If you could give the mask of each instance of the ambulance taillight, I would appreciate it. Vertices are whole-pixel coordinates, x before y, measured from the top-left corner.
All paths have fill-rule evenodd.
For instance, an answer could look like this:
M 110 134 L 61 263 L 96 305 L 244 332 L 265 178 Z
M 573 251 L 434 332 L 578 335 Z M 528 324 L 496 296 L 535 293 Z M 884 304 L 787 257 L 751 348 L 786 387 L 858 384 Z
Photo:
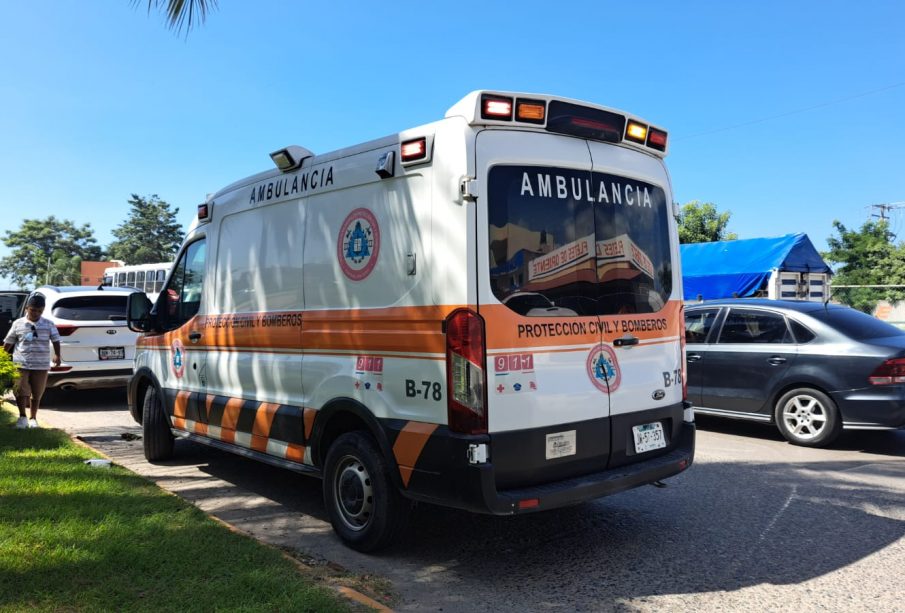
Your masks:
M 486 381 L 485 370 L 486 356 L 483 319 L 476 313 L 467 309 L 458 309 L 450 314 L 446 321 L 447 356 L 448 424 L 450 431 L 468 434 L 486 434 L 488 425 L 486 405 Z

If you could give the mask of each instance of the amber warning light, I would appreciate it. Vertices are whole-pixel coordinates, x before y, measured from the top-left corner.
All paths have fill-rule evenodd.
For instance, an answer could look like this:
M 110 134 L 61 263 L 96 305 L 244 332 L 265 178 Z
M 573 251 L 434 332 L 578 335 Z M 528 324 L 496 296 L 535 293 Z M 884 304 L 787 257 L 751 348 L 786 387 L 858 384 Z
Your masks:
M 518 99 L 516 106 L 516 120 L 531 123 L 543 124 L 546 116 L 546 105 L 544 101 L 530 100 L 526 100 Z
M 645 125 L 635 121 L 631 120 L 627 123 L 625 138 L 636 143 L 645 144 L 648 132 L 648 127 Z

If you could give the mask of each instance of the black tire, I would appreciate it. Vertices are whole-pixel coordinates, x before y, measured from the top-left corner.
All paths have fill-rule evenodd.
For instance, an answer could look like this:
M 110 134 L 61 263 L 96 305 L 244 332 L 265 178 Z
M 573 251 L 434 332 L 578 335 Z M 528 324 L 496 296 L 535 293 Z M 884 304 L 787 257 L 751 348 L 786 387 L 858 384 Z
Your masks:
M 323 485 L 325 506 L 335 532 L 349 547 L 362 552 L 375 551 L 390 545 L 406 527 L 411 511 L 411 502 L 402 496 L 389 476 L 390 465 L 380 452 L 373 438 L 367 432 L 358 431 L 344 434 L 335 440 L 329 449 L 325 463 Z
M 790 390 L 781 396 L 775 406 L 774 416 L 780 433 L 792 444 L 809 447 L 821 447 L 830 445 L 841 434 L 842 424 L 838 409 L 830 397 L 817 389 L 803 387 Z
M 163 461 L 171 458 L 173 454 L 174 438 L 160 399 L 160 395 L 155 387 L 151 386 L 147 390 L 144 398 L 142 414 L 143 446 L 145 458 L 149 461 Z

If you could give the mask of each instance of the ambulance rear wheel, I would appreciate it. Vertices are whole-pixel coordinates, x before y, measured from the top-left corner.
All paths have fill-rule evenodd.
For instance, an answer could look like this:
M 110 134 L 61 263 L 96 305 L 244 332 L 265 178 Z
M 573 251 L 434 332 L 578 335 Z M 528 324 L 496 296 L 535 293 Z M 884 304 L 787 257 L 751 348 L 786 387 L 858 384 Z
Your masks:
M 144 399 L 142 413 L 143 447 L 145 456 L 148 461 L 162 461 L 173 457 L 174 438 L 164 411 L 160 396 L 156 388 L 152 386 L 147 389 Z
M 323 485 L 325 505 L 334 530 L 347 545 L 356 550 L 365 552 L 378 550 L 391 544 L 405 528 L 411 511 L 411 503 L 400 494 L 390 478 L 388 462 L 380 452 L 374 440 L 368 433 L 359 431 L 343 434 L 331 446 L 326 456 Z

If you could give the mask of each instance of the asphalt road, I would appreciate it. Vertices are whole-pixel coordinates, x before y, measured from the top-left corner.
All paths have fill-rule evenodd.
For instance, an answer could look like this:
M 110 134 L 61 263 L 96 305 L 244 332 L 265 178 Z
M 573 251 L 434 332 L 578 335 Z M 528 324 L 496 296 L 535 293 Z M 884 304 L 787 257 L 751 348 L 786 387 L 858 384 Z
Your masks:
M 362 555 L 341 546 L 327 523 L 318 480 L 244 459 L 187 441 L 178 441 L 176 460 L 153 466 L 143 460 L 140 441 L 123 440 L 122 432 L 141 433 L 125 408 L 124 391 L 62 393 L 49 399 L 38 418 L 45 424 L 69 430 L 131 470 L 147 476 L 213 514 L 260 539 L 347 569 L 351 573 L 383 576 L 391 582 L 400 611 L 905 611 L 905 431 L 846 433 L 831 450 L 811 450 L 787 445 L 772 427 L 700 417 L 696 462 L 690 470 L 668 481 L 667 488 L 645 487 L 571 508 L 520 517 L 491 517 L 420 505 L 407 534 L 397 546 L 379 555 Z

